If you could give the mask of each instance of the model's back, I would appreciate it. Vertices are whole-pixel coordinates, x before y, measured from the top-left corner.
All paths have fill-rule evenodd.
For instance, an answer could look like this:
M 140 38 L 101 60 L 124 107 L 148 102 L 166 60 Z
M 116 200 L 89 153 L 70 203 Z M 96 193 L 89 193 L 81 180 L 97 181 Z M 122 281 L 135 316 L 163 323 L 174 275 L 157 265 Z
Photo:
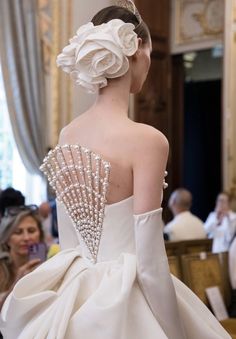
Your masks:
M 111 168 L 109 182 L 109 190 L 107 196 L 107 203 L 110 204 L 125 199 L 133 194 L 133 171 L 134 163 L 136 158 L 142 159 L 143 146 L 150 136 L 154 135 L 162 141 L 164 137 L 161 133 L 148 126 L 142 124 L 138 124 L 128 119 L 126 112 L 122 112 L 114 108 L 110 107 L 108 112 L 105 108 L 102 113 L 95 107 L 91 110 L 86 112 L 76 119 L 63 130 L 60 136 L 60 145 L 68 144 L 70 145 L 75 144 L 83 146 L 98 154 L 104 159 L 110 162 Z M 147 173 L 143 173 L 144 178 Z

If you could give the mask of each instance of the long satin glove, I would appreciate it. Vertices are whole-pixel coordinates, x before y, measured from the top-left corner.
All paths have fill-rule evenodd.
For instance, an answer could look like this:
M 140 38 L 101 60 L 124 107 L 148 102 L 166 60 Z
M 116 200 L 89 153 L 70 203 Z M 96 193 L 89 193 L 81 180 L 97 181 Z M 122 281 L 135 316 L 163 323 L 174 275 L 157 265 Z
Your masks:
M 161 326 L 166 335 L 170 339 L 184 339 L 186 338 L 180 317 L 174 288 L 171 276 L 169 271 L 169 267 L 164 244 L 163 236 L 162 209 L 160 209 L 145 213 L 145 214 L 134 215 L 136 246 L 137 263 L 138 281 L 145 297 L 155 317 Z

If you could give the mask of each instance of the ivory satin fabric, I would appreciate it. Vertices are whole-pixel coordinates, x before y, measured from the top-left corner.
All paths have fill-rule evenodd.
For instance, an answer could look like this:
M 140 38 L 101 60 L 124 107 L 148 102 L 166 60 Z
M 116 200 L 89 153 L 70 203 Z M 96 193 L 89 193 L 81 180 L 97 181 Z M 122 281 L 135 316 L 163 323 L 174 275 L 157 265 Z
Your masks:
M 102 237 L 99 249 L 98 262 L 93 265 L 89 259 L 86 248 L 78 237 L 62 205 L 58 205 L 59 231 L 62 251 L 19 281 L 5 303 L 1 315 L 1 330 L 5 339 L 81 339 L 164 339 L 168 338 L 151 309 L 141 289 L 137 279 L 137 256 L 135 242 L 133 208 L 133 199 L 131 197 L 118 203 L 106 206 Z M 225 339 L 230 337 L 202 302 L 182 283 L 176 278 L 172 277 L 177 299 L 180 317 L 185 333 L 185 337 L 189 339 Z M 147 219 L 147 212 L 144 218 L 140 217 L 140 223 Z M 162 290 L 168 293 L 162 285 Z M 168 322 L 168 313 L 165 318 Z M 169 327 L 174 325 L 170 322 Z M 158 279 L 156 283 L 158 289 Z

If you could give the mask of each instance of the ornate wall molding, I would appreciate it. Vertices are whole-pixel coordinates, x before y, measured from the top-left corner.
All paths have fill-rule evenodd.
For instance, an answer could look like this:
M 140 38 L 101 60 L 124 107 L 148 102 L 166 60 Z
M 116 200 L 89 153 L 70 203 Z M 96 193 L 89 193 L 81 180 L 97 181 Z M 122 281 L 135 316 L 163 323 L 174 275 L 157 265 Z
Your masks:
M 224 0 L 172 0 L 172 19 L 171 28 L 172 26 L 171 49 L 171 53 L 183 53 L 181 52 L 196 50 L 213 47 L 217 44 L 222 43 L 224 26 Z

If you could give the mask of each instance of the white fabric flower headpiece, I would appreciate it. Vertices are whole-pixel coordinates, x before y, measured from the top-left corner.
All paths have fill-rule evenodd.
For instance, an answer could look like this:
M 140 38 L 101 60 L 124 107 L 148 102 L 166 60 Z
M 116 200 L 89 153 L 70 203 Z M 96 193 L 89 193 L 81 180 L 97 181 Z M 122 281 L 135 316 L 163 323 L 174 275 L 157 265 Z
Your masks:
M 138 48 L 138 38 L 136 33 L 134 32 L 135 26 L 130 23 L 126 23 L 119 19 L 114 19 L 106 23 L 96 26 L 91 22 L 80 27 L 74 37 L 70 40 L 70 44 L 64 48 L 57 58 L 57 66 L 62 68 L 67 73 L 69 73 L 76 83 L 84 87 L 90 92 L 94 93 L 100 88 L 107 86 L 107 79 L 116 78 L 125 74 L 129 68 L 129 62 L 128 57 L 134 55 Z

